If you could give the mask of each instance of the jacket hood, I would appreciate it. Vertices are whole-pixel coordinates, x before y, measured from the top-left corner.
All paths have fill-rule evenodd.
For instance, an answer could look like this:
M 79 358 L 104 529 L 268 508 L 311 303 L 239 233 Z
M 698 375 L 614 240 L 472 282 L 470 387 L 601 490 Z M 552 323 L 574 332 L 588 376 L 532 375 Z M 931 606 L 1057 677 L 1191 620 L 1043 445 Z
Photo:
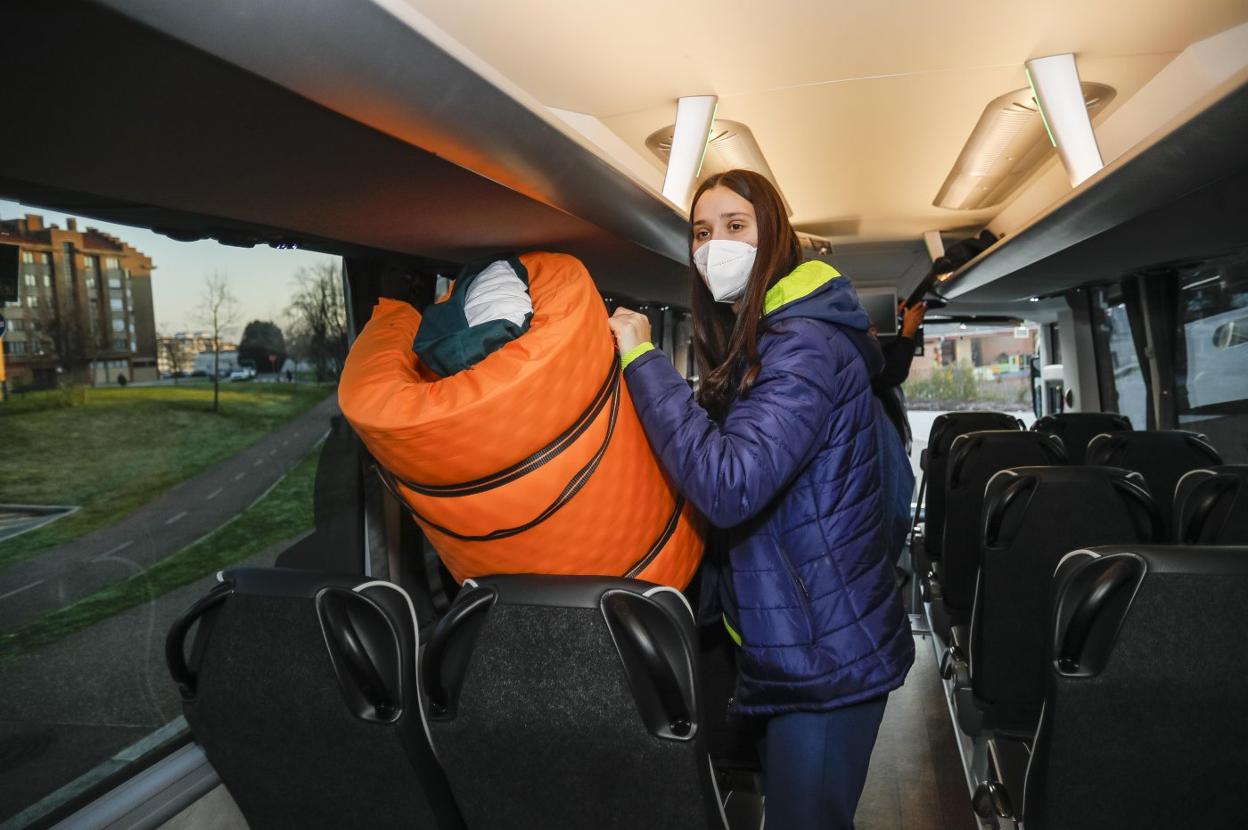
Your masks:
M 852 283 L 831 266 L 821 261 L 812 260 L 803 263 L 769 289 L 764 300 L 764 322 L 772 325 L 788 318 L 803 318 L 821 320 L 838 326 L 848 336 L 864 359 L 870 376 L 880 373 L 884 363 L 883 354 L 878 340 L 869 333 L 870 319 L 860 302 Z

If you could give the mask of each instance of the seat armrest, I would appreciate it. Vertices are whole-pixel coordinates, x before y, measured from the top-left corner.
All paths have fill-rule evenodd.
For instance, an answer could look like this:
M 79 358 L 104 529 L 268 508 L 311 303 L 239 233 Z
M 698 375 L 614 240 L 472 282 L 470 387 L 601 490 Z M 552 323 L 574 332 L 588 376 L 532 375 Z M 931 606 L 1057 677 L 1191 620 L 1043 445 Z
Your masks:
M 969 662 L 963 649 L 957 645 L 951 645 L 946 650 L 941 659 L 940 666 L 940 673 L 943 679 L 952 680 L 955 688 L 970 688 Z
M 970 630 L 969 626 L 960 624 L 951 625 L 951 641 L 952 645 L 957 647 L 964 654 L 969 654 L 970 646 Z
M 956 715 L 956 727 L 969 737 L 978 738 L 984 731 L 984 714 L 969 685 L 955 688 L 953 694 L 953 699 Z
M 978 785 L 972 798 L 972 806 L 977 815 L 985 819 L 1002 819 L 1017 823 L 1013 804 L 1009 793 L 1004 784 L 998 781 L 990 780 L 984 780 Z
M 927 570 L 923 577 L 924 592 L 924 599 L 934 603 L 943 603 L 943 590 L 940 583 L 941 575 L 941 570 L 938 562 L 932 561 L 928 563 Z

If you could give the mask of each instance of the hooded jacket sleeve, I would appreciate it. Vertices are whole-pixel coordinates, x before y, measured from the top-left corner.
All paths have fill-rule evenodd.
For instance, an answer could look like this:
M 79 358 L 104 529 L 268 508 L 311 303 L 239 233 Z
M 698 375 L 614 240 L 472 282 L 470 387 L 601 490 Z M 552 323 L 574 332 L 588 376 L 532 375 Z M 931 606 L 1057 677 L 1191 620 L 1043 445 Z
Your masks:
M 661 351 L 651 351 L 634 360 L 625 371 L 628 388 L 650 443 L 679 490 L 717 527 L 733 527 L 762 512 L 820 449 L 828 422 L 847 390 L 868 385 L 855 348 L 829 324 L 806 318 L 781 322 L 761 358 L 761 370 L 748 396 L 733 403 L 721 427 L 695 401 L 691 389 Z M 856 363 L 860 369 L 852 379 L 845 377 Z
M 884 361 L 883 369 L 872 380 L 873 388 L 881 392 L 903 384 L 908 378 L 915 351 L 915 342 L 913 338 L 902 335 L 898 337 L 886 346 L 882 346 Z

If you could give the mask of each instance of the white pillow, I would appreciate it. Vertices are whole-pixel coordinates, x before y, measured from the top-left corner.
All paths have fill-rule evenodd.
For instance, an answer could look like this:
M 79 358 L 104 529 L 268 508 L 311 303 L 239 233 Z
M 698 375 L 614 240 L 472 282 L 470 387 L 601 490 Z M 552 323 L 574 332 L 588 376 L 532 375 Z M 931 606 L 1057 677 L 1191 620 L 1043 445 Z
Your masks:
M 507 261 L 501 260 L 492 263 L 480 272 L 469 288 L 465 300 L 464 311 L 469 327 L 496 320 L 504 319 L 522 327 L 525 319 L 533 310 L 532 301 L 525 284 Z

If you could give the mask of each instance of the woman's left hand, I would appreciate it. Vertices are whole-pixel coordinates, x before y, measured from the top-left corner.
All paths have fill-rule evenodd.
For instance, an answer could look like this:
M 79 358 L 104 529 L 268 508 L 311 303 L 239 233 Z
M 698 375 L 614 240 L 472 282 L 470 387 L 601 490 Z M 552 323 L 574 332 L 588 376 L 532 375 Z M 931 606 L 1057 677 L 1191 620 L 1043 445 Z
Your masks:
M 643 343 L 649 342 L 651 338 L 651 329 L 649 319 L 643 314 L 621 307 L 614 312 L 608 321 L 612 332 L 616 339 L 620 354 L 624 355 Z

